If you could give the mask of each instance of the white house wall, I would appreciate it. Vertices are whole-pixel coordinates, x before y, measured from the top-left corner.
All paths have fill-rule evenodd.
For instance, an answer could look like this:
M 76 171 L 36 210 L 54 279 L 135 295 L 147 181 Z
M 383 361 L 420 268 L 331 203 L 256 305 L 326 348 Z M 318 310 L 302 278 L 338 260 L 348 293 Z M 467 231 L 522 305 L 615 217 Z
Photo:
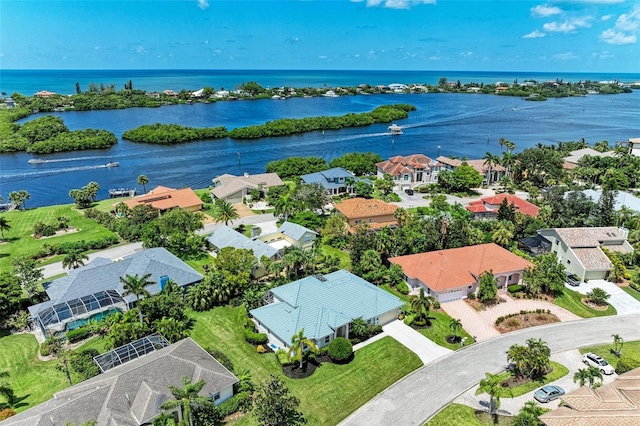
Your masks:
M 231 385 L 219 391 L 220 397 L 219 399 L 215 401 L 215 405 L 218 405 L 227 400 L 233 396 L 233 385 Z

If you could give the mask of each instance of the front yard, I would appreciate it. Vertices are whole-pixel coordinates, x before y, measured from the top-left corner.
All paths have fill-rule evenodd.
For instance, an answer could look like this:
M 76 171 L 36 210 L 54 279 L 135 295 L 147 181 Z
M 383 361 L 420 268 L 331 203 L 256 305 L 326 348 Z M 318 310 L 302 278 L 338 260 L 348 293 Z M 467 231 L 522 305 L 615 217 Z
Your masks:
M 599 355 L 610 364 L 615 367 L 619 359 L 619 358 L 612 353 L 614 346 L 613 344 L 602 345 L 580 348 L 580 353 L 583 354 L 589 352 Z M 640 341 L 623 342 L 622 355 L 623 357 L 627 357 L 632 359 L 638 363 L 640 363 Z M 613 334 L 616 330 L 611 330 Z
M 593 309 L 583 303 L 582 300 L 586 296 L 576 291 L 564 287 L 562 296 L 560 296 L 555 298 L 553 303 L 558 306 L 562 307 L 579 316 L 582 318 L 587 318 L 616 315 L 616 310 L 611 304 L 604 310 L 599 310 Z
M 465 405 L 452 403 L 446 407 L 423 426 L 476 426 L 495 425 L 493 418 L 484 411 L 480 411 Z M 498 416 L 498 421 L 497 425 L 502 426 L 511 426 L 513 417 L 502 416 Z

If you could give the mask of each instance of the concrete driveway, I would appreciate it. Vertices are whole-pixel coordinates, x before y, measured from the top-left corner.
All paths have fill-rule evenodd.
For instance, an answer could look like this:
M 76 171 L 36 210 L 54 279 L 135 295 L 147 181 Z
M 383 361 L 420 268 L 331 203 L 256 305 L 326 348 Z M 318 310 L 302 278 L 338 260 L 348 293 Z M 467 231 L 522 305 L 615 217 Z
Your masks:
M 577 291 L 582 294 L 586 294 L 597 287 L 602 289 L 611 295 L 608 301 L 616 310 L 618 315 L 640 312 L 640 302 L 627 293 L 614 283 L 604 280 L 590 280 L 586 283 L 581 281 L 580 285 L 575 287 L 564 284 L 568 288 Z
M 574 383 L 573 378 L 574 374 L 580 369 L 586 367 L 582 362 L 582 354 L 576 349 L 558 353 L 551 356 L 551 360 L 561 364 L 569 369 L 569 373 L 563 377 L 548 384 L 560 386 L 567 393 L 579 388 L 579 383 Z M 501 405 L 499 410 L 499 414 L 512 416 L 517 414 L 527 401 L 535 401 L 534 394 L 537 389 L 523 395 L 512 398 L 505 397 L 500 400 Z M 453 402 L 466 405 L 479 410 L 487 410 L 488 404 L 488 395 L 484 394 L 478 395 L 474 395 L 479 386 L 476 385 L 458 397 Z M 560 399 L 545 403 L 535 402 L 542 407 L 550 409 L 555 409 L 560 405 Z M 604 377 L 603 383 L 608 384 L 614 380 L 617 376 L 615 373 Z
M 383 331 L 390 336 L 418 355 L 425 365 L 453 351 L 438 345 L 409 326 L 405 325 L 403 321 L 396 320 L 382 327 Z

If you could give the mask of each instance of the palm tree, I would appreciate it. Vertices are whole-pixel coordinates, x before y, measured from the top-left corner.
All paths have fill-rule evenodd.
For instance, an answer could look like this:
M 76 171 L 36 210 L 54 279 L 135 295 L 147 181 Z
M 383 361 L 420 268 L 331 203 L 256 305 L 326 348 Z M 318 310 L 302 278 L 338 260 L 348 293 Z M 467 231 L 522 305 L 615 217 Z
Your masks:
M 281 196 L 277 201 L 274 206 L 274 213 L 277 215 L 285 215 L 285 221 L 289 220 L 288 219 L 288 215 L 294 211 L 295 201 L 291 193 L 288 193 Z
M 452 318 L 449 323 L 449 327 L 451 330 L 453 334 L 457 341 L 458 337 L 457 334 L 460 329 L 462 329 L 462 325 L 461 320 Z
M 8 221 L 7 220 L 4 216 L 0 216 L 0 231 L 2 238 L 3 242 L 5 240 L 4 231 L 9 231 L 11 228 Z
M 84 261 L 90 258 L 80 250 L 76 249 L 77 250 L 72 250 L 68 252 L 66 256 L 63 258 L 62 263 L 63 268 L 76 269 L 80 267 L 85 265 Z
M 513 229 L 514 231 L 514 226 L 511 222 L 501 221 L 498 225 L 495 231 L 492 235 L 492 240 L 497 244 L 503 247 L 507 247 L 512 240 L 514 236 Z
M 513 344 L 507 352 L 507 361 L 515 363 L 515 371 L 517 376 L 523 376 L 527 365 L 529 356 L 529 352 L 526 346 L 521 345 L 517 344 Z
M 305 346 L 309 348 L 314 354 L 317 350 L 317 347 L 315 343 L 304 335 L 304 329 L 301 329 L 298 333 L 294 334 L 291 339 L 291 347 L 289 348 L 288 355 L 290 359 L 293 353 L 299 358 L 300 364 L 299 366 L 301 370 L 303 366 L 303 358 Z
M 431 304 L 431 302 L 429 298 L 425 296 L 424 292 L 424 288 L 420 288 L 419 296 L 414 296 L 411 302 L 411 308 L 418 316 L 419 321 L 421 321 L 424 314 L 425 318 L 428 314 Z
M 136 274 L 132 276 L 128 274 L 124 277 L 119 278 L 123 286 L 123 290 L 122 296 L 125 297 L 132 294 L 136 295 L 136 302 L 140 323 L 143 324 L 143 317 L 139 305 L 140 296 L 148 297 L 152 295 L 144 288 L 148 285 L 154 284 L 154 282 L 149 280 L 151 272 L 140 277 Z
M 490 373 L 485 373 L 485 379 L 480 380 L 479 386 L 475 393 L 477 395 L 484 393 L 488 394 L 490 396 L 489 407 L 489 414 L 494 415 L 496 410 L 500 407 L 500 398 L 505 393 L 509 394 L 511 393 L 510 389 L 501 387 L 501 382 L 502 380 L 499 375 L 494 375 Z
M 613 339 L 614 349 L 613 351 L 616 356 L 619 357 L 621 356 L 623 344 L 624 342 L 623 338 L 618 334 L 613 334 L 612 337 Z
M 149 183 L 149 180 L 147 176 L 145 175 L 139 175 L 137 179 L 137 182 L 138 184 L 143 186 L 143 192 L 146 193 L 146 184 Z
M 589 377 L 588 381 L 589 383 L 589 387 L 594 388 L 599 387 L 603 380 L 603 376 L 602 373 L 599 368 L 592 366 L 588 367 L 589 373 Z M 596 383 L 599 378 L 600 383 Z
M 14 404 L 15 400 L 15 395 L 13 389 L 10 384 L 10 383 L 6 381 L 0 380 L 0 394 L 6 399 L 8 407 L 12 408 Z M 0 379 L 5 377 L 9 377 L 9 373 L 5 371 L 0 371 Z
M 501 148 L 501 152 L 502 152 L 505 144 L 507 140 L 506 139 L 501 137 L 498 141 Z
M 229 222 L 238 218 L 239 216 L 235 208 L 232 204 L 225 200 L 221 199 L 216 199 L 213 208 L 213 214 L 212 214 L 214 221 L 219 223 L 224 222 L 227 226 Z
M 171 385 L 168 387 L 175 399 L 165 401 L 161 405 L 162 410 L 173 410 L 178 409 L 178 414 L 179 424 L 184 421 L 188 420 L 190 426 L 193 426 L 192 409 L 197 406 L 208 405 L 212 403 L 210 399 L 202 396 L 198 395 L 205 383 L 203 379 L 193 384 L 191 381 L 186 375 L 183 379 L 183 387 L 181 388 Z
M 350 328 L 351 334 L 355 335 L 354 336 L 362 338 L 363 337 L 368 333 L 368 327 L 367 322 L 361 317 L 359 317 L 352 320 Z
M 588 382 L 591 380 L 591 374 L 588 368 L 582 368 L 578 370 L 577 371 L 573 377 L 573 381 L 574 383 L 578 382 L 580 386 L 581 387 L 582 387 Z
M 544 374 L 549 370 L 550 364 L 550 349 L 547 343 L 541 339 L 530 338 L 526 341 L 528 353 L 528 365 L 530 370 L 528 374 L 529 377 L 534 378 L 538 377 Z
M 488 171 L 486 175 L 487 180 L 487 184 L 491 184 L 492 178 L 492 170 L 494 166 L 500 163 L 500 157 L 497 155 L 493 154 L 490 152 L 486 152 L 486 154 L 481 158 L 486 161 L 484 161 L 483 165 L 488 166 Z

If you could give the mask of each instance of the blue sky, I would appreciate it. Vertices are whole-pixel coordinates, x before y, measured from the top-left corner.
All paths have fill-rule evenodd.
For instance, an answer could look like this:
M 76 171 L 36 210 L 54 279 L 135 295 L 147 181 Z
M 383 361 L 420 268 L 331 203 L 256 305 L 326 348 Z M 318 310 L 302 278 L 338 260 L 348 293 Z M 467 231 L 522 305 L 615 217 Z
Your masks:
M 511 0 L 499 1 L 477 0 L 350 0 L 298 1 L 247 0 L 64 1 L 1 0 L 0 5 L 0 67 L 6 69 L 295 69 L 529 71 L 610 72 L 640 72 L 640 2 L 627 0 L 572 0 L 548 2 Z

